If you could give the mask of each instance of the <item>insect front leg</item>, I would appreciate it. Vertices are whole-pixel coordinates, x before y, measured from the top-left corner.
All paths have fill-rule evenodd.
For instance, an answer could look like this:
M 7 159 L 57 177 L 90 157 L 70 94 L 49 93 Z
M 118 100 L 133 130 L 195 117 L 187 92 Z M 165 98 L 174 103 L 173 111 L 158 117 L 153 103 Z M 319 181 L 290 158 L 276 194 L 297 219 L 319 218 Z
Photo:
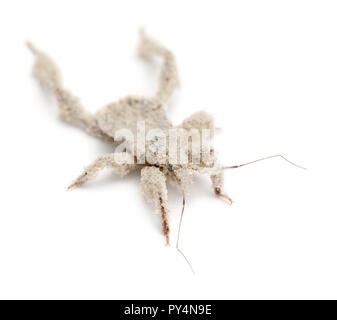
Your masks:
M 84 171 L 68 188 L 69 191 L 74 188 L 84 184 L 89 180 L 95 178 L 102 169 L 106 168 L 110 168 L 114 169 L 114 171 L 122 176 L 137 168 L 137 165 L 133 163 L 134 159 L 129 153 L 113 153 L 98 157 L 92 164 L 86 167 Z
M 233 201 L 228 195 L 223 192 L 224 176 L 224 175 L 223 171 L 219 171 L 219 172 L 210 176 L 212 183 L 213 188 L 216 195 L 223 198 L 227 200 L 230 205 L 234 202 Z
M 166 238 L 166 242 L 169 246 L 169 231 L 168 212 L 168 195 L 166 183 L 166 179 L 165 175 L 161 172 L 159 168 L 155 167 L 144 167 L 141 171 L 141 185 L 143 193 L 147 201 L 155 205 L 156 211 L 160 214 L 162 221 L 162 226 L 164 235 Z

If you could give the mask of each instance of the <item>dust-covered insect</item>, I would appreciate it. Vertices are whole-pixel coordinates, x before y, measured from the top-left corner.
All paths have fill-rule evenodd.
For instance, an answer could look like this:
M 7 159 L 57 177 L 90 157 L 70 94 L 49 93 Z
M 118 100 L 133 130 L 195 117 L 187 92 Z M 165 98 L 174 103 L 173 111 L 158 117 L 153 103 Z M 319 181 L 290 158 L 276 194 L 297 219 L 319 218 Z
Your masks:
M 162 66 L 158 88 L 156 94 L 152 97 L 127 96 L 116 103 L 112 103 L 101 109 L 95 114 L 86 111 L 77 97 L 63 87 L 60 73 L 57 67 L 48 55 L 28 43 L 29 47 L 36 57 L 34 73 L 41 85 L 56 97 L 61 117 L 67 122 L 82 128 L 88 133 L 96 137 L 110 142 L 123 141 L 122 148 L 116 148 L 114 152 L 98 157 L 93 163 L 86 167 L 84 171 L 67 189 L 71 189 L 81 185 L 93 178 L 104 168 L 110 168 L 120 175 L 124 175 L 138 168 L 141 172 L 141 186 L 145 198 L 154 205 L 156 210 L 161 216 L 163 233 L 169 245 L 170 236 L 167 181 L 172 181 L 179 189 L 183 196 L 183 210 L 185 202 L 185 196 L 195 174 L 205 174 L 209 176 L 215 195 L 223 198 L 231 204 L 232 199 L 223 192 L 224 169 L 235 168 L 245 165 L 225 167 L 219 163 L 213 148 L 208 144 L 214 130 L 214 122 L 210 115 L 202 111 L 192 115 L 177 126 L 173 126 L 166 115 L 166 104 L 171 95 L 179 86 L 179 80 L 175 57 L 169 50 L 142 32 L 140 34 L 139 54 L 143 57 L 148 59 L 154 56 L 162 57 Z M 199 143 L 193 147 L 193 138 Z M 180 220 L 179 231 L 181 226 L 182 212 Z M 158 130 L 160 134 L 152 134 Z M 179 240 L 178 231 L 177 250 Z

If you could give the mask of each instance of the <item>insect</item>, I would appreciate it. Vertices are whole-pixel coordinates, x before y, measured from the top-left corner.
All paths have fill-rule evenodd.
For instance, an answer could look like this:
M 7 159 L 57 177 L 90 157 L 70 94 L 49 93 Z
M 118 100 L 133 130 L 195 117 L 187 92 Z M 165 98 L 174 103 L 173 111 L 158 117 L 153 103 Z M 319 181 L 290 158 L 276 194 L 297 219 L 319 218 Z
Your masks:
M 173 53 L 155 40 L 147 36 L 143 30 L 140 34 L 139 54 L 146 59 L 150 59 L 155 56 L 161 57 L 162 63 L 158 89 L 154 96 L 148 97 L 128 96 L 114 103 L 109 104 L 93 114 L 85 110 L 78 98 L 63 87 L 60 72 L 55 64 L 48 55 L 36 48 L 29 42 L 28 46 L 36 57 L 34 69 L 34 74 L 42 86 L 56 97 L 61 118 L 67 122 L 83 129 L 88 133 L 98 138 L 114 143 L 121 130 L 128 129 L 138 142 L 141 136 L 138 123 L 144 124 L 145 135 L 152 130 L 159 128 L 164 135 L 164 139 L 159 139 L 157 135 L 145 141 L 143 152 L 133 145 L 134 140 L 125 138 L 126 143 L 123 149 L 99 157 L 92 163 L 86 167 L 84 171 L 68 188 L 69 190 L 79 186 L 96 177 L 99 172 L 105 168 L 110 168 L 122 176 L 134 170 L 140 170 L 142 191 L 146 199 L 153 204 L 162 221 L 162 230 L 168 245 L 170 241 L 170 233 L 167 182 L 171 181 L 178 187 L 183 196 L 183 204 L 185 204 L 185 196 L 195 174 L 205 174 L 209 176 L 215 195 L 223 198 L 231 205 L 232 199 L 225 194 L 223 188 L 224 170 L 230 168 L 236 168 L 250 163 L 237 166 L 225 167 L 220 164 L 212 147 L 199 146 L 194 153 L 189 144 L 189 137 L 198 137 L 205 143 L 202 133 L 207 130 L 212 133 L 214 129 L 214 122 L 212 117 L 204 111 L 193 114 L 177 126 L 172 125 L 166 114 L 167 102 L 173 93 L 179 86 L 178 68 Z M 169 133 L 174 129 L 178 129 L 183 132 L 180 138 L 180 146 L 185 146 L 183 154 L 187 157 L 187 162 L 173 161 L 166 143 L 167 139 L 171 139 Z M 182 214 L 181 215 L 177 243 L 177 250 L 178 246 Z M 279 156 L 275 155 L 257 161 Z M 157 152 L 161 148 L 162 152 Z

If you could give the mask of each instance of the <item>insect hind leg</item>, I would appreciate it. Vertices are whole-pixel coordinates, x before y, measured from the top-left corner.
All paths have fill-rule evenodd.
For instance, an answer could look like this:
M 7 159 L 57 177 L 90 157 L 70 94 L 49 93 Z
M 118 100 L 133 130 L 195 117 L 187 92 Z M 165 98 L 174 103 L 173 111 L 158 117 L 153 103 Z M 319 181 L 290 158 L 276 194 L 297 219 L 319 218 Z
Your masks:
M 34 71 L 34 75 L 44 89 L 45 89 L 56 97 L 61 118 L 65 121 L 76 126 L 80 127 L 93 136 L 106 140 L 113 140 L 109 136 L 104 133 L 99 127 L 96 119 L 94 115 L 84 109 L 79 99 L 63 87 L 61 73 L 52 59 L 45 53 L 34 47 L 31 43 L 27 43 L 28 48 L 31 50 L 35 57 Z

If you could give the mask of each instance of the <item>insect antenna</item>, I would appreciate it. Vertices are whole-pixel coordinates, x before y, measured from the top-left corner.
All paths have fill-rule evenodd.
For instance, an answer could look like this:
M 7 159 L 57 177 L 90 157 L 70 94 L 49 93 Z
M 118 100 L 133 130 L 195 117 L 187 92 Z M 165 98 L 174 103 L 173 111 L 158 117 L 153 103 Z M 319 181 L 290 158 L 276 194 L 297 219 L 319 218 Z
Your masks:
M 233 169 L 238 168 L 251 164 L 261 161 L 277 157 L 280 157 L 289 163 L 295 166 L 304 170 L 307 170 L 307 168 L 305 168 L 294 163 L 283 156 L 279 154 L 275 155 L 274 155 L 262 158 L 252 161 L 243 164 L 237 165 L 224 167 L 224 169 Z
M 184 211 L 185 205 L 185 195 L 183 195 L 183 196 L 182 212 L 181 213 L 179 226 L 177 239 L 176 246 L 177 251 L 182 255 L 188 264 L 191 269 L 193 273 L 194 274 L 195 274 L 194 270 L 191 264 L 187 258 L 184 254 L 179 248 L 179 240 L 181 228 Z

